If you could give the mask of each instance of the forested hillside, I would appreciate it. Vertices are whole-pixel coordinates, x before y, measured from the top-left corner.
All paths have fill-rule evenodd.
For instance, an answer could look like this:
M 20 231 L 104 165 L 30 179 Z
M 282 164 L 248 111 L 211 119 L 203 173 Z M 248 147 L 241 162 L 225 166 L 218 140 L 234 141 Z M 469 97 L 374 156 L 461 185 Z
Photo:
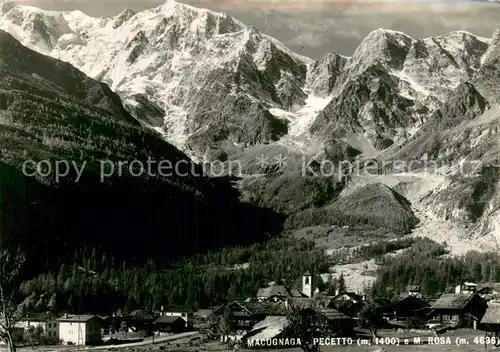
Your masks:
M 322 249 L 316 248 L 312 242 L 283 239 L 272 239 L 263 244 L 241 247 L 232 247 L 193 256 L 166 268 L 152 260 L 141 266 L 131 266 L 97 250 L 80 250 L 60 259 L 57 269 L 47 274 L 43 274 L 21 285 L 21 292 L 25 300 L 25 308 L 32 311 L 54 310 L 52 311 L 109 312 L 119 309 L 129 312 L 134 309 L 143 308 L 157 308 L 165 304 L 185 304 L 195 307 L 206 307 L 237 299 L 244 299 L 255 295 L 260 287 L 267 286 L 268 282 L 273 280 L 278 282 L 284 280 L 291 286 L 297 285 L 303 273 L 308 270 L 318 273 L 327 272 L 331 262 Z
M 281 219 L 272 212 L 240 202 L 238 193 L 226 181 L 209 179 L 181 152 L 161 139 L 159 135 L 143 127 L 124 109 L 118 96 L 104 84 L 91 79 L 70 65 L 34 52 L 23 46 L 10 35 L 0 30 L 0 235 L 19 242 L 27 249 L 30 264 L 37 272 L 45 265 L 51 269 L 55 259 L 73 252 L 74 248 L 95 247 L 113 254 L 119 260 L 144 262 L 150 257 L 167 263 L 183 255 L 203 251 L 223 245 L 253 243 L 280 231 Z M 100 175 L 100 162 L 128 162 L 137 161 L 146 166 L 149 158 L 157 163 L 165 160 L 179 169 L 171 168 L 171 176 L 152 176 L 146 173 L 139 177 L 132 177 L 125 166 L 123 175 L 116 171 L 102 182 Z M 54 167 L 57 161 L 74 162 L 84 170 L 79 179 L 74 169 L 58 181 L 53 172 L 44 177 L 27 177 L 20 171 L 25 160 L 46 161 Z M 34 172 L 34 164 L 27 171 Z
M 379 266 L 378 273 L 378 279 L 375 283 L 373 288 L 377 295 L 391 297 L 396 294 L 405 292 L 408 285 L 421 285 L 423 294 L 431 296 L 439 295 L 443 292 L 451 292 L 454 286 L 465 281 L 469 281 L 477 283 L 486 282 L 500 282 L 500 255 L 495 252 L 488 253 L 470 252 L 463 257 L 446 256 L 447 252 L 444 246 L 427 239 L 423 239 L 413 244 L 410 248 L 395 256 L 385 256 L 377 259 Z

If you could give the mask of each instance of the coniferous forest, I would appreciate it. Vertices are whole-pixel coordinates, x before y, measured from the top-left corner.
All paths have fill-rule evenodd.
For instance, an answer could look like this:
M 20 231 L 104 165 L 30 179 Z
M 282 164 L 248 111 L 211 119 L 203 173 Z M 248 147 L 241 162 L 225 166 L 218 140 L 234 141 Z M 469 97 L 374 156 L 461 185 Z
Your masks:
M 48 273 L 39 275 L 21 284 L 21 293 L 24 299 L 24 308 L 29 311 L 46 311 L 111 312 L 119 309 L 125 313 L 140 308 L 158 309 L 162 304 L 185 305 L 192 307 L 208 307 L 232 300 L 243 299 L 255 295 L 258 289 L 271 281 L 284 282 L 294 287 L 305 271 L 327 272 L 332 263 L 321 248 L 316 248 L 312 242 L 283 239 L 272 239 L 264 243 L 245 247 L 233 247 L 193 256 L 169 266 L 165 267 L 152 260 L 140 267 L 124 262 L 118 262 L 112 257 L 95 249 L 76 251 L 73 256 Z
M 374 285 L 373 289 L 376 295 L 388 297 L 404 292 L 408 285 L 420 285 L 425 296 L 435 296 L 445 292 L 452 292 L 455 285 L 465 281 L 479 283 L 500 281 L 500 255 L 495 252 L 486 253 L 468 252 L 464 257 L 447 256 L 447 251 L 444 245 L 438 244 L 428 239 L 421 239 L 399 255 L 393 256 L 384 256 L 377 259 L 379 266 L 377 274 L 378 278 Z
M 254 296 L 259 288 L 267 285 L 270 281 L 283 282 L 290 286 L 299 287 L 302 274 L 307 270 L 325 274 L 335 262 L 313 243 L 305 240 L 299 241 L 287 238 L 277 238 L 250 246 L 229 247 L 204 254 L 195 255 L 167 266 L 151 260 L 140 267 L 116 260 L 111 256 L 94 249 L 76 251 L 51 271 L 22 282 L 21 287 L 24 308 L 29 311 L 48 311 L 91 312 L 110 313 L 118 310 L 126 314 L 136 309 L 159 309 L 161 305 L 186 305 L 194 309 L 211 307 L 232 300 L 240 300 Z M 478 283 L 500 280 L 500 256 L 495 253 L 469 253 L 464 257 L 448 257 L 443 246 L 426 239 L 419 239 L 399 255 L 391 256 L 378 256 L 376 260 L 380 266 L 377 273 L 378 278 L 373 287 L 374 296 L 391 297 L 406 290 L 409 284 L 421 285 L 424 295 L 432 297 L 451 290 L 459 281 L 470 280 Z M 378 245 L 364 250 L 364 256 L 373 249 L 375 257 L 381 250 Z M 321 288 L 332 292 L 327 285 L 336 284 L 338 280 L 328 280 Z

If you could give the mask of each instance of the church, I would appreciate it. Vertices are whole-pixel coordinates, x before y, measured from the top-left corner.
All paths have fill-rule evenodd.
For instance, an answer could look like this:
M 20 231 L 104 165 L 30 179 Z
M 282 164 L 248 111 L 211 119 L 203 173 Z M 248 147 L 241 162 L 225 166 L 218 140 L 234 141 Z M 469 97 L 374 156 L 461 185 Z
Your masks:
M 257 301 L 262 302 L 282 302 L 287 301 L 290 299 L 295 299 L 312 298 L 320 292 L 316 284 L 322 279 L 313 275 L 308 271 L 302 275 L 302 282 L 301 289 L 292 288 L 285 284 L 280 284 L 272 283 L 267 287 L 259 289 L 256 296 Z

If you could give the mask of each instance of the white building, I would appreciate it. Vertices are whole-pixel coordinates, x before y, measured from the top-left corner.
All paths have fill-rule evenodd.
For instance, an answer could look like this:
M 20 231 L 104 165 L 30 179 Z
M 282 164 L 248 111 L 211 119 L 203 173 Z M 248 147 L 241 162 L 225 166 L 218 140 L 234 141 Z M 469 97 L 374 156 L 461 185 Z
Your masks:
M 311 298 L 317 294 L 319 293 L 319 289 L 317 286 L 317 280 L 321 280 L 320 276 L 316 276 L 312 275 L 308 270 L 307 272 L 303 274 L 302 281 L 302 294 L 307 298 Z
M 475 283 L 467 282 L 463 282 L 455 287 L 455 292 L 456 294 L 465 293 L 475 293 L 477 290 L 477 286 Z
M 181 317 L 186 322 L 185 327 L 187 328 L 192 327 L 194 314 L 192 310 L 186 307 L 174 306 L 161 306 L 161 308 L 159 314 L 161 316 L 174 316 Z
M 58 326 L 57 317 L 50 314 L 33 314 L 19 320 L 15 327 L 22 328 L 26 331 L 32 327 L 36 328 L 41 327 L 45 336 L 53 338 L 59 338 L 59 331 Z
M 67 314 L 63 317 L 58 319 L 59 337 L 63 342 L 65 344 L 72 344 L 80 346 L 85 345 L 94 345 L 100 343 L 102 339 L 101 334 L 101 325 L 100 320 L 97 316 L 91 315 L 69 315 Z

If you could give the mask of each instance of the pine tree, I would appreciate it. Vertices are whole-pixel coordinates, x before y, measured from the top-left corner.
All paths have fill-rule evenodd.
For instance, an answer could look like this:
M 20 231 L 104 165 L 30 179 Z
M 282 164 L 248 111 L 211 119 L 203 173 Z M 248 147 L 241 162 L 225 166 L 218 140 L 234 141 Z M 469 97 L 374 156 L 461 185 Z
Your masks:
M 336 289 L 338 290 L 338 293 L 344 293 L 346 290 L 346 286 L 344 277 L 342 273 L 341 273 L 337 281 Z
M 193 309 L 195 301 L 195 289 L 193 281 L 194 280 L 190 277 L 188 280 L 187 294 L 187 298 L 185 304 L 187 308 L 192 309 Z
M 51 312 L 57 312 L 58 310 L 57 301 L 57 297 L 56 293 L 53 293 L 50 298 L 48 302 L 47 307 Z

